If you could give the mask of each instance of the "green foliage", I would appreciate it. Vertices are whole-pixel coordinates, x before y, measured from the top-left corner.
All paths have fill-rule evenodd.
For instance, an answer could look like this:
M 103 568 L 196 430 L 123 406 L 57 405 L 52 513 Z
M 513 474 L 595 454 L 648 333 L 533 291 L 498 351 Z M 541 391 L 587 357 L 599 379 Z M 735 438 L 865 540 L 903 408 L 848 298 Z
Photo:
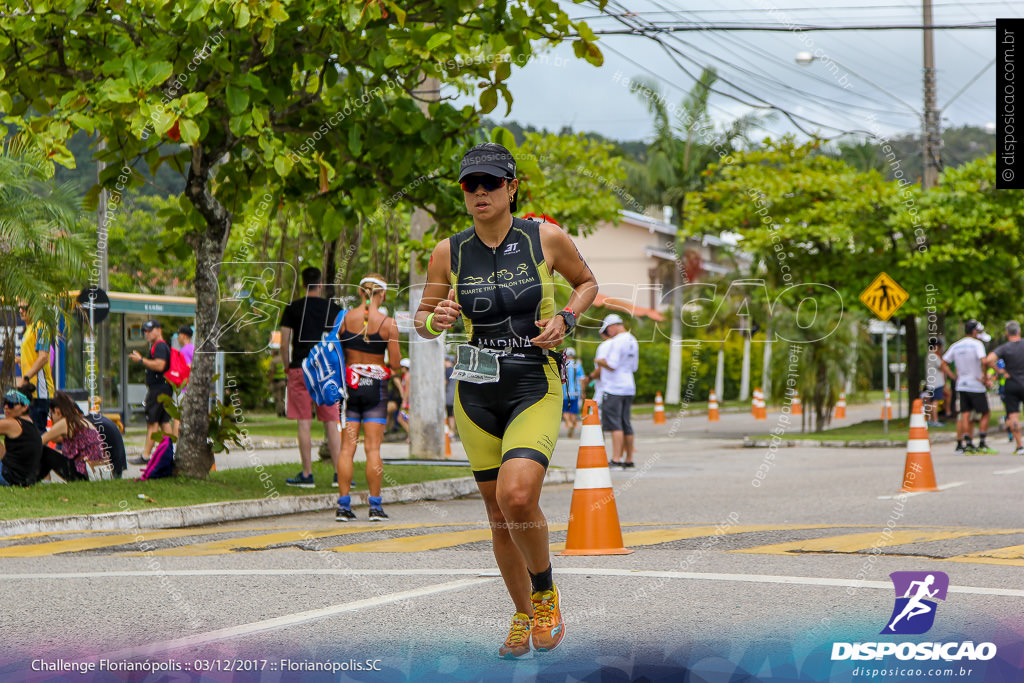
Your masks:
M 230 445 L 244 448 L 245 444 L 241 434 L 241 423 L 236 418 L 235 407 L 229 404 L 225 404 L 217 398 L 208 413 L 208 445 L 212 453 L 230 452 Z M 180 398 L 181 390 L 174 389 L 174 395 L 161 395 L 158 400 L 163 404 L 169 415 L 174 420 L 181 420 Z M 177 441 L 176 436 L 157 431 L 158 439 L 168 435 L 173 441 Z
M 613 145 L 599 142 L 582 134 L 566 135 L 543 134 L 527 132 L 522 144 L 516 148 L 510 133 L 505 140 L 514 146 L 510 148 L 523 171 L 520 175 L 522 188 L 519 204 L 520 215 L 530 212 L 549 215 L 573 235 L 585 235 L 591 233 L 600 221 L 615 220 L 620 207 L 635 211 L 642 210 L 624 189 L 625 171 L 622 159 L 611 156 Z
M 52 335 L 57 326 L 57 309 L 70 312 L 72 303 L 65 293 L 89 284 L 82 268 L 88 258 L 89 245 L 77 215 L 78 198 L 72 185 L 53 181 L 53 164 L 22 135 L 10 140 L 0 140 L 0 294 L 3 306 L 13 315 L 5 320 L 4 339 L 12 339 L 16 313 L 15 306 L 21 300 L 28 301 L 35 320 L 40 320 Z M 14 383 L 16 349 L 13 343 L 5 343 L 2 350 L 0 383 L 7 387 Z
M 279 326 L 280 318 L 273 318 L 258 324 L 246 324 L 225 331 L 220 340 L 220 347 L 225 353 L 225 375 L 233 382 L 230 392 L 230 402 L 246 409 L 260 408 L 265 406 L 270 395 L 270 382 L 269 378 L 270 360 L 269 351 L 257 351 L 266 348 L 272 332 Z M 219 313 L 222 325 L 230 320 L 237 309 L 250 310 L 250 302 L 245 301 L 238 303 L 224 303 Z

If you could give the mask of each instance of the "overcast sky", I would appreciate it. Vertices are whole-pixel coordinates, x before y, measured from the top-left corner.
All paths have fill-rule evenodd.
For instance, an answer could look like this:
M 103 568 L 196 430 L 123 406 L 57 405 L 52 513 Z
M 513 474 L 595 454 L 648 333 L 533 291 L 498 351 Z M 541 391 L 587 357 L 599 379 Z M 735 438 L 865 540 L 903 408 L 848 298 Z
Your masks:
M 886 136 L 919 131 L 923 99 L 923 43 L 921 30 L 734 32 L 711 30 L 659 34 L 671 54 L 655 41 L 641 36 L 609 35 L 598 40 L 606 61 L 600 69 L 574 57 L 570 45 L 559 46 L 522 68 L 514 69 L 509 84 L 515 100 L 509 120 L 555 131 L 568 124 L 576 131 L 593 131 L 618 140 L 650 139 L 654 130 L 644 104 L 624 86 L 638 76 L 657 79 L 668 102 L 678 105 L 705 64 L 717 68 L 720 78 L 716 88 L 751 103 L 775 105 L 797 116 L 802 128 L 832 137 L 844 131 L 874 130 Z M 827 9 L 813 8 L 804 0 L 623 0 L 609 3 L 606 12 L 622 11 L 623 5 L 636 14 L 633 21 L 708 24 L 839 25 L 920 25 L 922 17 L 920 0 L 832 0 Z M 942 126 L 985 125 L 995 120 L 994 29 L 935 31 L 937 102 L 942 111 Z M 935 25 L 986 23 L 998 18 L 1024 17 L 1024 1 L 933 0 Z M 712 116 L 721 124 L 756 109 L 717 92 L 710 97 Z M 596 17 L 587 22 L 596 31 L 624 28 L 615 18 L 600 17 L 592 5 L 563 4 L 573 17 Z M 800 131 L 779 112 L 765 129 L 771 135 Z M 825 57 L 802 67 L 795 62 L 797 52 L 817 50 Z M 489 117 L 505 121 L 503 101 Z M 967 89 L 950 101 L 966 85 Z

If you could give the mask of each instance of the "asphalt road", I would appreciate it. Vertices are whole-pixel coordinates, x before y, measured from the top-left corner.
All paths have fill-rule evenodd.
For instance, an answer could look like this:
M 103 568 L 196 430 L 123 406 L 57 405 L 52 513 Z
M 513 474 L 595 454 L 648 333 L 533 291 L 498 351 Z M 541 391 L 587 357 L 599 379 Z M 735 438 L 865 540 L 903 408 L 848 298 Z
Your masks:
M 773 415 L 756 425 L 745 415 L 725 415 L 717 426 L 693 416 L 661 426 L 638 423 L 637 470 L 612 473 L 617 509 L 629 555 L 554 557 L 555 579 L 562 593 L 567 635 L 557 650 L 517 663 L 495 658 L 513 612 L 491 555 L 479 499 L 389 505 L 390 523 L 339 525 L 325 512 L 178 530 L 142 530 L 134 534 L 74 533 L 0 539 L 0 680 L 144 680 L 144 673 L 47 674 L 32 667 L 94 665 L 180 667 L 175 680 L 558 680 L 673 680 L 714 681 L 747 680 L 859 680 L 854 667 L 907 667 L 903 661 L 830 661 L 833 643 L 885 640 L 994 642 L 999 654 L 989 662 L 909 662 L 931 680 L 1020 680 L 1024 634 L 1024 527 L 1020 499 L 1024 459 L 1004 453 L 985 457 L 954 456 L 948 443 L 932 448 L 939 492 L 896 498 L 905 466 L 903 449 L 741 448 L 736 438 L 744 432 L 767 432 L 775 423 Z M 893 611 L 894 589 L 888 575 L 893 571 L 945 572 L 951 585 L 926 636 L 878 636 Z M 545 488 L 542 500 L 556 550 L 563 543 L 571 505 L 571 486 Z M 575 444 L 561 439 L 554 464 L 573 465 Z M 874 680 L 920 680 L 913 668 L 908 676 L 880 676 Z

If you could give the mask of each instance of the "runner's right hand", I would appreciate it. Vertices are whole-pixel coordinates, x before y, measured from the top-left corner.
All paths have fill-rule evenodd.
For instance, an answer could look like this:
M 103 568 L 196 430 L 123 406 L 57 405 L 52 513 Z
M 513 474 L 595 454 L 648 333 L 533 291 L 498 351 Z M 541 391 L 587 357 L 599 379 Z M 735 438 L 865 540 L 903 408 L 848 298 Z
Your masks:
M 438 303 L 434 310 L 434 316 L 432 320 L 431 327 L 438 330 L 445 330 L 450 328 L 461 314 L 461 307 L 455 300 L 455 290 L 450 288 L 447 298 Z

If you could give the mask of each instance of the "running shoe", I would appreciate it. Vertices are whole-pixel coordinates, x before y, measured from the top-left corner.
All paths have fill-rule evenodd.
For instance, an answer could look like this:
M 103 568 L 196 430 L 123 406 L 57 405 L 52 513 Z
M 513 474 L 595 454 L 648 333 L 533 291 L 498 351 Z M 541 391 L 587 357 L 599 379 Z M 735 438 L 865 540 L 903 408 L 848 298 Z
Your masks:
M 525 613 L 517 612 L 512 619 L 509 634 L 505 642 L 499 649 L 499 657 L 506 659 L 516 659 L 530 656 L 531 650 L 530 644 L 531 638 L 531 618 Z
M 143 466 L 148 465 L 149 460 L 144 458 L 140 456 L 138 456 L 126 461 L 130 464 Z
M 990 446 L 984 445 L 976 448 L 974 454 L 979 455 L 994 455 L 998 454 L 998 451 Z
M 1013 451 L 1012 455 L 1019 456 L 1024 455 L 1024 447 L 1019 447 Z
M 355 521 L 357 518 L 351 509 L 346 507 L 338 506 L 336 514 L 336 521 L 343 522 Z
M 286 485 L 308 488 L 315 488 L 314 478 L 312 474 L 308 475 L 304 475 L 300 472 L 296 477 L 286 479 Z
M 610 460 L 609 463 L 609 468 L 612 469 L 623 469 L 623 463 L 622 463 L 618 461 Z
M 958 455 L 963 455 L 967 452 L 965 448 L 962 444 L 958 444 L 953 452 Z
M 622 465 L 623 469 L 631 469 L 635 468 L 635 466 L 634 462 L 623 462 Z
M 565 633 L 565 629 L 559 605 L 559 594 L 557 588 L 553 586 L 551 590 L 532 593 L 532 600 L 534 608 L 534 614 L 531 637 L 534 649 L 543 652 L 552 650 L 560 643 Z
M 368 517 L 369 521 L 385 521 L 389 519 L 389 516 L 385 513 L 381 507 L 371 507 L 369 511 Z

